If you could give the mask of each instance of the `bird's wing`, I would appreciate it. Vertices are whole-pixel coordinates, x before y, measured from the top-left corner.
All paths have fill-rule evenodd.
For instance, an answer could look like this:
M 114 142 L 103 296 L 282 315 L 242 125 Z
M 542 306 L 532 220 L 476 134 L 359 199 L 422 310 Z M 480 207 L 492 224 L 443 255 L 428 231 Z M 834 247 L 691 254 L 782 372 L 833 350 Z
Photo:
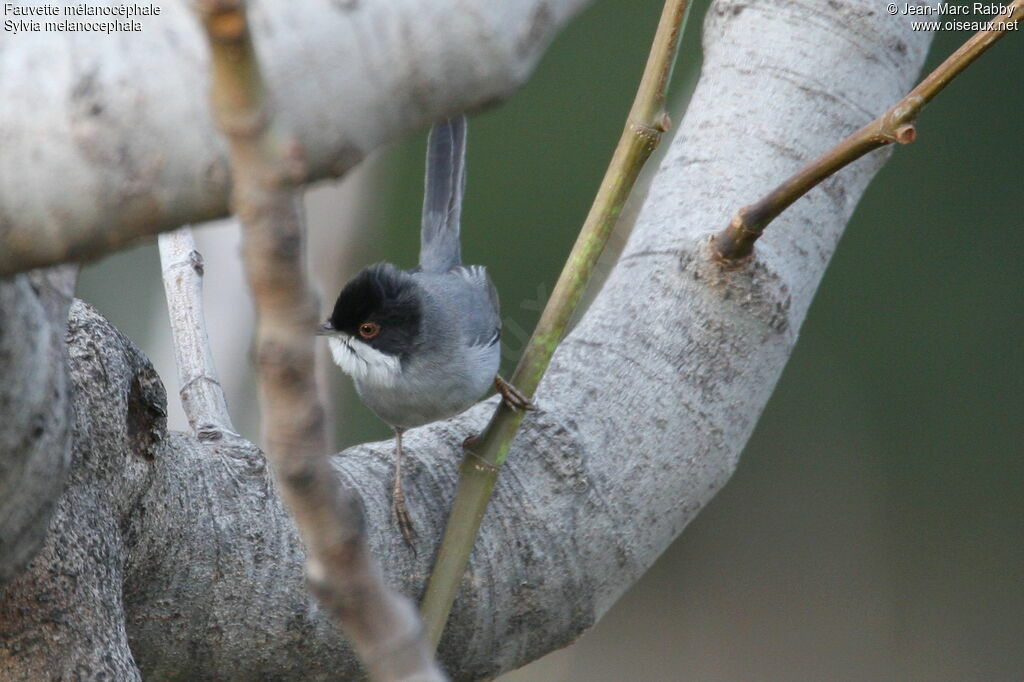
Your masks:
M 460 219 L 465 180 L 466 119 L 461 115 L 434 125 L 429 135 L 426 162 L 425 190 L 421 228 L 420 269 L 425 272 L 445 272 L 461 263 L 460 244 Z
M 484 266 L 474 265 L 454 267 L 448 275 L 458 279 L 460 294 L 464 297 L 465 305 L 460 308 L 467 311 L 463 323 L 464 333 L 470 346 L 489 347 L 499 342 L 501 333 L 500 307 L 497 291 Z

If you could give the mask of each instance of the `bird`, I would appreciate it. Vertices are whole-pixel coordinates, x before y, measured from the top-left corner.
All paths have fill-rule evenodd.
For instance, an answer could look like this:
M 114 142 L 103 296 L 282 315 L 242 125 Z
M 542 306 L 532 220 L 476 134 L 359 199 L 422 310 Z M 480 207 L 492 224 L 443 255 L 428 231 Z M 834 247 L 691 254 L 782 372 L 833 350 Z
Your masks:
M 508 407 L 519 410 L 534 409 L 529 399 L 499 375 L 501 324 L 498 293 L 484 266 L 462 264 L 460 242 L 461 209 L 466 180 L 465 161 L 467 122 L 462 115 L 436 122 L 428 135 L 424 196 L 420 234 L 419 264 L 406 271 L 386 261 L 368 266 L 346 283 L 339 293 L 329 317 L 316 333 L 326 337 L 333 360 L 352 379 L 360 400 L 395 432 L 395 463 L 392 490 L 392 511 L 406 544 L 412 548 L 415 529 L 407 507 L 402 484 L 402 436 L 406 430 L 458 415 L 495 387 Z

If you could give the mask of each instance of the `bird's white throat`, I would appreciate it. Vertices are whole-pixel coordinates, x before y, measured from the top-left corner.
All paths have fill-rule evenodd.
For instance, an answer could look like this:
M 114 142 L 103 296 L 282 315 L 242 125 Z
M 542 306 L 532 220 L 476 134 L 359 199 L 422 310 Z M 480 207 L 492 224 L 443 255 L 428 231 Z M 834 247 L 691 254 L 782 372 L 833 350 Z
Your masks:
M 400 361 L 397 356 L 386 354 L 351 336 L 340 335 L 328 337 L 328 344 L 335 362 L 343 371 L 358 381 L 383 386 L 393 386 L 400 377 Z

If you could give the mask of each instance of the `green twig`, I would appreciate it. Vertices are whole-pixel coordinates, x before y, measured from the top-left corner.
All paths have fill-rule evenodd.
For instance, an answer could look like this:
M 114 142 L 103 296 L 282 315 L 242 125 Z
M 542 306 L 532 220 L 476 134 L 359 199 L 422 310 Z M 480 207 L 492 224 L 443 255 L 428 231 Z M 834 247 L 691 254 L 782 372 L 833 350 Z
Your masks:
M 646 67 L 624 130 L 583 227 L 511 381 L 523 394 L 532 399 L 567 325 L 641 170 L 671 123 L 664 109 L 666 92 L 688 7 L 688 0 L 666 0 Z M 498 474 L 522 420 L 524 413 L 509 408 L 502 401 L 482 435 L 468 443 L 450 516 L 422 606 L 423 617 L 430 640 L 436 648 L 441 636 Z
M 892 143 L 909 144 L 916 138 L 915 120 L 918 114 L 949 82 L 1009 31 L 1024 13 L 1024 0 L 1016 0 L 1006 7 L 1006 12 L 992 18 L 989 28 L 976 33 L 900 101 L 880 116 L 807 165 L 757 202 L 739 209 L 726 228 L 715 236 L 712 243 L 714 257 L 728 266 L 741 266 L 752 256 L 754 244 L 769 224 L 789 206 L 829 176 L 873 150 Z

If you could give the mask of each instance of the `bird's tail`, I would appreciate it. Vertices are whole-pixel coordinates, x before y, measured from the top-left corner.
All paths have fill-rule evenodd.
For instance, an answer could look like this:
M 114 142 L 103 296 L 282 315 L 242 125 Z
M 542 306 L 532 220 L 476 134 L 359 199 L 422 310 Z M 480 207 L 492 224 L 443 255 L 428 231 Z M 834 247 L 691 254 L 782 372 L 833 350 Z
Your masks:
M 465 182 L 465 153 L 467 124 L 464 116 L 460 115 L 434 125 L 429 135 L 426 162 L 425 192 L 422 215 L 421 234 L 420 268 L 427 272 L 444 272 L 461 263 L 460 246 L 460 215 Z

